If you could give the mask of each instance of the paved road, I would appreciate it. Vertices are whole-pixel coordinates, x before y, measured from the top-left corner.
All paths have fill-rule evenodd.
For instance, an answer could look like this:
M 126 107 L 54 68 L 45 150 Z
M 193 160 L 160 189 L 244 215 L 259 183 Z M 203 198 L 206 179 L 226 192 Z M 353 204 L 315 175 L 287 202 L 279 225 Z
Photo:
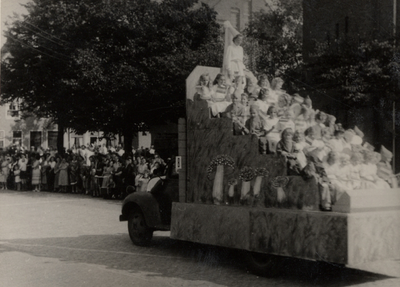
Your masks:
M 132 244 L 127 233 L 126 223 L 118 221 L 121 202 L 96 199 L 82 195 L 0 191 L 0 287 L 14 287 L 97 286 L 277 286 L 400 286 L 400 262 L 387 262 L 378 266 L 368 266 L 372 270 L 378 270 L 380 274 L 297 260 L 288 260 L 283 275 L 273 279 L 258 277 L 247 272 L 238 252 L 231 250 L 171 240 L 168 232 L 156 232 L 151 247 L 141 248 Z

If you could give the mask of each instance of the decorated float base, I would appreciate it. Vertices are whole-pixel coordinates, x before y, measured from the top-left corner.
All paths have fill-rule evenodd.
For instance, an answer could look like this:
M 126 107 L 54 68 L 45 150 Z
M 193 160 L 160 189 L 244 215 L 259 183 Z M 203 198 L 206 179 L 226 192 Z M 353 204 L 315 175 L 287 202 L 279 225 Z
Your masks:
M 277 255 L 331 262 L 348 265 L 355 265 L 367 262 L 396 258 L 400 258 L 400 208 L 376 211 L 348 213 L 311 211 L 271 208 L 255 208 L 186 203 L 174 203 L 172 211 L 171 238 L 180 240 Z

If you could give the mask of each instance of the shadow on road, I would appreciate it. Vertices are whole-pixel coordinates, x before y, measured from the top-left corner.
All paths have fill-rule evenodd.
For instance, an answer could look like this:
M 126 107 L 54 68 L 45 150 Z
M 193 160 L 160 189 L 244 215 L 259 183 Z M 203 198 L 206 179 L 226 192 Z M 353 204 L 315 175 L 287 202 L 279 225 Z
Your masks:
M 241 253 L 235 250 L 173 240 L 165 236 L 154 236 L 151 246 L 146 248 L 134 246 L 126 233 L 115 235 L 95 235 L 63 238 L 25 239 L 12 240 L 0 243 L 0 253 L 14 251 L 22 252 L 39 257 L 55 258 L 61 261 L 74 262 L 101 265 L 111 269 L 133 272 L 149 272 L 149 276 L 170 277 L 181 278 L 187 280 L 202 280 L 228 286 L 265 286 L 273 283 L 282 286 L 347 286 L 386 279 L 390 277 L 319 262 L 313 262 L 288 258 L 285 263 L 285 269 L 279 277 L 272 279 L 258 277 L 247 272 Z

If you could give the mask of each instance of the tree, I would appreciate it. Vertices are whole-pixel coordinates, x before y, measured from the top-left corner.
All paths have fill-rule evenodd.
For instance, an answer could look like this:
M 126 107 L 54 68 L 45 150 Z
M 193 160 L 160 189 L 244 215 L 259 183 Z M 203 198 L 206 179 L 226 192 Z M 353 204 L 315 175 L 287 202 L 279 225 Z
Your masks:
M 285 79 L 287 89 L 294 91 L 298 89 L 297 79 L 302 77 L 301 71 L 303 62 L 302 57 L 302 10 L 301 1 L 292 0 L 281 1 L 276 3 L 275 7 L 269 6 L 267 11 L 263 11 L 253 13 L 252 20 L 244 32 L 247 37 L 246 51 L 251 54 L 251 69 L 258 73 L 268 74 L 270 78 L 279 76 Z
M 216 13 L 206 5 L 190 1 L 166 0 L 161 2 L 146 0 L 119 1 L 110 5 L 105 2 L 93 0 L 77 1 L 58 1 L 36 0 L 33 4 L 27 4 L 29 15 L 22 21 L 15 21 L 7 34 L 8 39 L 12 44 L 10 51 L 13 56 L 8 63 L 3 63 L 2 92 L 2 99 L 9 102 L 16 98 L 22 98 L 25 102 L 23 109 L 32 112 L 36 115 L 53 117 L 60 124 L 80 132 L 88 130 L 102 130 L 106 133 L 116 133 L 124 135 L 126 149 L 130 150 L 133 134 L 145 124 L 150 125 L 184 115 L 185 78 L 197 64 L 204 65 L 221 66 L 223 45 L 220 39 L 220 28 L 216 21 Z M 33 79 L 26 82 L 26 75 Z M 40 71 L 46 73 L 43 79 Z

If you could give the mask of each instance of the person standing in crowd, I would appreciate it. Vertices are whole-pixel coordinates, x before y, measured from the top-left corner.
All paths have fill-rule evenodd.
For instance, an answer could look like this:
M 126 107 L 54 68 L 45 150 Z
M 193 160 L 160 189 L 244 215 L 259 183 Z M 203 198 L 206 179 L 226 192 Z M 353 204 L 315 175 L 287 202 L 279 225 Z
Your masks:
M 135 170 L 133 164 L 132 158 L 131 157 L 127 157 L 125 162 L 124 175 L 123 174 L 124 181 L 124 185 L 125 189 L 129 186 L 135 186 L 135 176 L 134 172 Z
M 0 172 L 0 183 L 1 189 L 6 190 L 7 190 L 7 182 L 9 174 L 9 159 L 8 157 L 0 156 L 0 163 L 1 167 Z
M 59 184 L 60 168 L 61 160 L 59 156 L 57 156 L 56 159 L 56 163 L 54 169 L 54 191 L 57 192 L 59 191 Z
M 14 185 L 17 191 L 20 191 L 21 190 L 21 186 L 20 171 L 19 166 L 20 165 L 16 164 L 13 169 L 14 169 Z
M 77 159 L 76 155 L 72 155 L 69 168 L 69 176 L 71 188 L 71 192 L 73 193 L 77 193 L 77 186 L 78 182 L 79 168 Z
M 18 163 L 20 171 L 21 186 L 21 190 L 26 190 L 27 186 L 27 171 L 28 159 L 27 161 L 26 156 L 23 152 L 20 156 L 20 158 L 18 161 Z
M 47 175 L 48 175 L 48 187 L 49 191 L 53 191 L 54 190 L 55 172 L 56 161 L 54 156 L 49 155 L 49 167 Z
M 67 192 L 67 188 L 69 185 L 68 171 L 69 165 L 65 158 L 66 157 L 63 157 L 60 162 L 59 166 L 58 167 L 59 173 L 58 184 L 60 188 L 60 192 L 66 193 Z
M 33 192 L 40 192 L 40 180 L 41 174 L 40 167 L 40 163 L 39 159 L 40 159 L 39 155 L 32 155 L 32 173 L 31 182 L 32 188 L 34 188 Z
M 42 162 L 41 163 L 41 169 L 40 167 L 41 172 L 40 185 L 40 190 L 48 190 L 48 171 L 50 167 L 48 160 L 48 159 L 44 153 L 41 157 Z

